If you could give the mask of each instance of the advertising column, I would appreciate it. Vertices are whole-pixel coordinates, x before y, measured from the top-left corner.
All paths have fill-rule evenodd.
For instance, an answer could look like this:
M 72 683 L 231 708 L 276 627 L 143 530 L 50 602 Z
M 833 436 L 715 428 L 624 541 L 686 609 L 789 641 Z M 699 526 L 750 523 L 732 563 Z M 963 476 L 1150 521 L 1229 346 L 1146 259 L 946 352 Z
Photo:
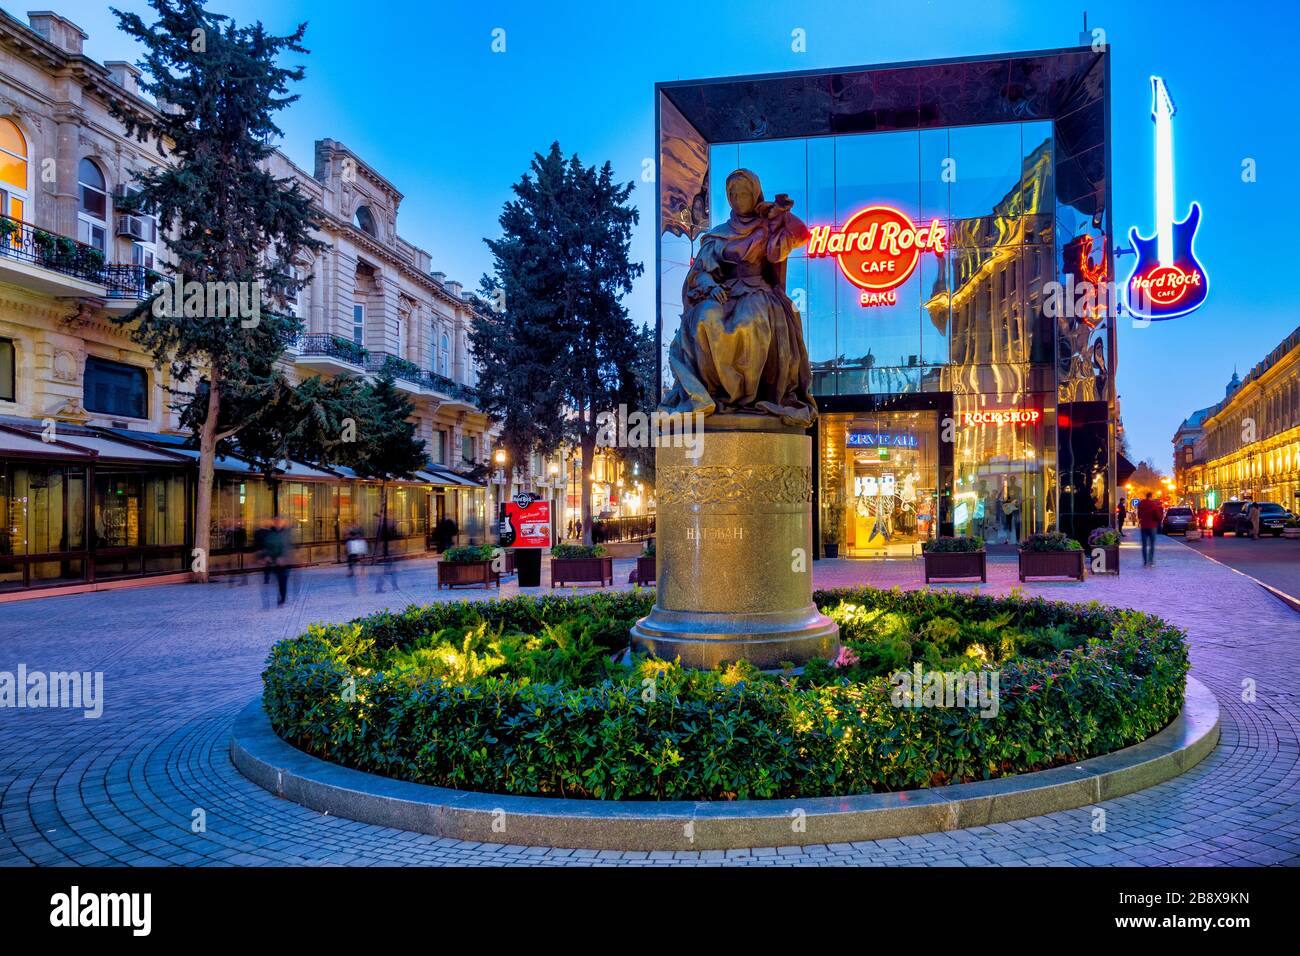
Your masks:
M 502 541 L 503 546 L 513 546 L 515 550 L 515 561 L 519 587 L 540 587 L 541 551 L 551 546 L 551 523 L 550 502 L 545 500 L 530 492 L 519 492 L 505 506 Z

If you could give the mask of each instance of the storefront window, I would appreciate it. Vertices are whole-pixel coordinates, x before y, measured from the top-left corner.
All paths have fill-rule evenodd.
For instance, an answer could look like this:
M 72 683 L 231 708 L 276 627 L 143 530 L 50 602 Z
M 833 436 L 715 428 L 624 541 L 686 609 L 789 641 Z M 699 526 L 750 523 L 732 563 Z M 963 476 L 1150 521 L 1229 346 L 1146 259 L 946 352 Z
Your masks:
M 877 412 L 827 414 L 822 418 L 821 496 L 822 545 L 835 544 L 844 556 L 854 557 L 911 555 L 921 542 L 937 535 L 939 422 L 935 411 L 881 411 Z

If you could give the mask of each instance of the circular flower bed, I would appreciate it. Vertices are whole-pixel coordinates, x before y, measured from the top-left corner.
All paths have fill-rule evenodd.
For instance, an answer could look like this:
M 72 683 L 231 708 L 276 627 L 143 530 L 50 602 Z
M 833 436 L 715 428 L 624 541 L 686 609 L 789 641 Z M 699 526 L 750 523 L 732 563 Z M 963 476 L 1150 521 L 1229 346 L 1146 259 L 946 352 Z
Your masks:
M 1169 723 L 1181 710 L 1188 659 L 1184 632 L 1151 615 L 1100 606 L 955 594 L 854 589 L 816 592 L 815 603 L 840 624 L 843 649 L 835 662 L 813 661 L 802 673 L 762 674 L 740 663 L 712 672 L 693 672 L 663 661 L 616 653 L 628 645 L 628 627 L 651 609 L 653 591 L 419 606 L 336 625 L 319 626 L 273 647 L 264 675 L 264 706 L 278 735 L 308 753 L 358 769 L 426 784 L 497 793 L 600 799 L 699 800 L 831 796 L 924 787 L 1033 771 L 1106 753 L 1141 741 Z M 963 700 L 950 694 L 966 680 L 973 692 Z

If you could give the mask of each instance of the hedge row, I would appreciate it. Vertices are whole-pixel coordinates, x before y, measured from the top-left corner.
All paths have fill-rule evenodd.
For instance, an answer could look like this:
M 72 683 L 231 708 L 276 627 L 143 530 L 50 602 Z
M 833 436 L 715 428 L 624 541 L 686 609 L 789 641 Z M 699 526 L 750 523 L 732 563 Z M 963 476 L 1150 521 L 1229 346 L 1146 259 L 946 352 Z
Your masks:
M 1106 753 L 1143 740 L 1166 725 L 1181 710 L 1188 660 L 1184 632 L 1153 616 L 1119 609 L 1013 598 L 857 589 L 818 592 L 814 599 L 823 610 L 845 602 L 926 616 L 959 614 L 964 620 L 1009 616 L 1016 627 L 1067 626 L 1093 638 L 1050 659 L 1017 659 L 1000 665 L 1000 707 L 996 718 L 982 718 L 974 708 L 895 708 L 886 679 L 836 680 L 818 687 L 780 678 L 735 679 L 734 674 L 693 672 L 658 662 L 593 685 L 540 684 L 488 675 L 462 685 L 417 680 L 373 667 L 377 649 L 401 648 L 436 630 L 487 621 L 493 628 L 530 633 L 580 614 L 628 624 L 649 610 L 652 594 L 626 593 L 436 605 L 374 615 L 349 624 L 318 627 L 273 647 L 264 676 L 264 704 L 278 735 L 307 752 L 354 768 L 423 783 L 486 792 L 608 799 L 740 799 L 823 796 L 899 790 L 1031 771 Z M 647 692 L 646 672 L 654 673 L 653 693 Z

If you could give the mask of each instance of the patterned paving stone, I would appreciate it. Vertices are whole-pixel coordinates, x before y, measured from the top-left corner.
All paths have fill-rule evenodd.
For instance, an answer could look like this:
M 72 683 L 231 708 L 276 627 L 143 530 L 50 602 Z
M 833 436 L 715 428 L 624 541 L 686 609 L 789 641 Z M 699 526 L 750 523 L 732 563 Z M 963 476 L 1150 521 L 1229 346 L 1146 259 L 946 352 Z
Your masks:
M 1189 631 L 1194 675 L 1216 692 L 1222 708 L 1222 739 L 1216 751 L 1189 773 L 1145 791 L 1104 803 L 1106 831 L 1094 833 L 1092 807 L 945 834 L 846 844 L 647 854 L 515 847 L 458 842 L 342 820 L 276 798 L 239 775 L 228 758 L 232 717 L 260 690 L 260 674 L 269 646 L 317 621 L 333 621 L 410 603 L 497 597 L 497 591 L 437 591 L 429 561 L 402 564 L 396 591 L 376 592 L 370 579 L 349 580 L 340 568 L 313 569 L 297 574 L 287 606 L 264 605 L 260 583 L 142 588 L 0 605 L 0 669 L 103 671 L 106 700 L 101 719 L 84 719 L 79 712 L 53 709 L 0 709 L 0 865 L 519 865 L 599 866 L 913 865 L 1296 865 L 1300 860 L 1300 702 L 1300 615 L 1243 577 L 1163 538 L 1156 568 L 1142 569 L 1133 542 L 1123 546 L 1123 575 L 1071 583 L 1025 584 L 1024 592 L 1054 599 L 1102 602 L 1157 612 Z M 816 586 L 921 587 L 919 561 L 838 561 L 815 565 Z M 1014 559 L 993 559 L 984 593 L 1005 594 L 1019 586 Z M 632 561 L 616 561 L 616 580 L 626 581 Z M 1243 681 L 1256 687 L 1254 702 L 1243 700 Z M 500 596 L 520 592 L 509 582 Z

